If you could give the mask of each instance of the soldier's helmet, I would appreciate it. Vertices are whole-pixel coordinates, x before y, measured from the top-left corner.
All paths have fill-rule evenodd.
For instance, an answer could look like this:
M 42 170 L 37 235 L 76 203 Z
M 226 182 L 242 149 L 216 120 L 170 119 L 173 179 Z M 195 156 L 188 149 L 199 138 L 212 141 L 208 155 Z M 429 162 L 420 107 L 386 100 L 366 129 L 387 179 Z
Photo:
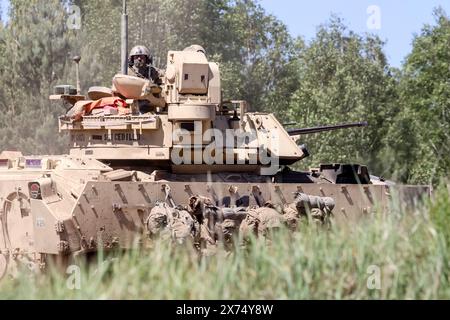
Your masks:
M 143 55 L 146 56 L 146 62 L 147 64 L 151 64 L 153 63 L 153 59 L 150 53 L 150 51 L 147 47 L 140 45 L 133 47 L 130 52 L 128 62 L 130 67 L 133 66 L 134 62 L 134 57 Z

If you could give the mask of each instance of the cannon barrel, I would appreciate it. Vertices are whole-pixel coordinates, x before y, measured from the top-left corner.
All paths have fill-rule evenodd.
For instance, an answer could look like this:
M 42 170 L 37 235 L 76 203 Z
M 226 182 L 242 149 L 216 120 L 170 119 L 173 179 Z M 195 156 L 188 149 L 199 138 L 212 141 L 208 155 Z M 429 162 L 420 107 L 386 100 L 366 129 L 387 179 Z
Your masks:
M 292 136 L 304 134 L 309 134 L 313 133 L 329 131 L 334 130 L 349 128 L 358 127 L 364 127 L 368 126 L 368 124 L 365 120 L 364 122 L 360 122 L 343 124 L 336 125 L 320 126 L 308 128 L 292 129 L 288 129 L 287 131 L 290 136 Z

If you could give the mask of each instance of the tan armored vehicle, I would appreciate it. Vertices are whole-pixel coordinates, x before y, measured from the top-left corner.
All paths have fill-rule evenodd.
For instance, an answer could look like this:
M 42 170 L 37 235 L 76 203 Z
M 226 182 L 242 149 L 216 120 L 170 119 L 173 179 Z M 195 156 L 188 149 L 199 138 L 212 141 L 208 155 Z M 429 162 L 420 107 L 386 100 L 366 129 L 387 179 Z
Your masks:
M 24 156 L 18 152 L 2 152 L 0 158 L 0 278 L 19 263 L 34 269 L 44 269 L 51 258 L 72 256 L 102 250 L 131 248 L 137 244 L 145 245 L 154 237 L 164 233 L 178 242 L 190 237 L 200 249 L 213 245 L 218 241 L 230 241 L 232 234 L 264 234 L 267 229 L 285 224 L 294 230 L 302 218 L 312 217 L 326 225 L 331 217 L 338 225 L 368 214 L 377 208 L 385 208 L 393 191 L 411 199 L 428 189 L 419 187 L 396 186 L 369 175 L 366 166 L 343 164 L 323 165 L 307 172 L 293 171 L 287 167 L 309 156 L 306 148 L 297 144 L 302 134 L 344 127 L 364 126 L 364 123 L 287 131 L 271 113 L 247 112 L 245 101 L 222 101 L 219 65 L 208 61 L 204 51 L 189 47 L 182 51 L 168 51 L 166 72 L 161 77 L 162 86 L 138 77 L 119 74 L 114 77 L 111 88 L 92 87 L 84 97 L 75 88 L 60 85 L 50 98 L 70 105 L 70 111 L 59 118 L 59 130 L 70 135 L 70 150 L 66 156 Z

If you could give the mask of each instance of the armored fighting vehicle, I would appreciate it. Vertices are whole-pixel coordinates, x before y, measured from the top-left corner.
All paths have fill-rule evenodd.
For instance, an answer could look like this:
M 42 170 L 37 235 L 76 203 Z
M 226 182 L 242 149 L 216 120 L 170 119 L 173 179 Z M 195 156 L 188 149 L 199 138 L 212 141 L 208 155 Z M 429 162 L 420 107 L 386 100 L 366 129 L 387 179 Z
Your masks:
M 264 234 L 265 229 L 284 223 L 294 230 L 300 218 L 312 216 L 324 224 L 332 217 L 336 225 L 353 221 L 378 209 L 385 210 L 393 191 L 410 201 L 429 190 L 423 187 L 398 186 L 370 175 L 366 166 L 351 164 L 328 164 L 306 171 L 294 171 L 288 167 L 308 156 L 306 147 L 298 144 L 303 134 L 342 128 L 367 125 L 362 123 L 292 130 L 286 130 L 273 114 L 248 111 L 245 101 L 222 101 L 219 65 L 209 61 L 203 50 L 196 45 L 181 51 L 168 51 L 166 72 L 161 76 L 160 87 L 150 80 L 123 74 L 114 76 L 111 88 L 91 87 L 86 98 L 75 87 L 58 86 L 50 98 L 69 105 L 69 111 L 59 118 L 59 130 L 71 136 L 68 154 L 56 156 L 24 156 L 19 152 L 2 152 L 0 158 L 0 278 L 17 265 L 22 264 L 32 269 L 45 269 L 49 258 L 66 257 L 115 248 L 128 249 L 138 244 L 143 245 L 166 230 L 176 242 L 190 237 L 201 247 L 214 245 L 218 241 L 228 241 L 233 234 L 249 232 Z

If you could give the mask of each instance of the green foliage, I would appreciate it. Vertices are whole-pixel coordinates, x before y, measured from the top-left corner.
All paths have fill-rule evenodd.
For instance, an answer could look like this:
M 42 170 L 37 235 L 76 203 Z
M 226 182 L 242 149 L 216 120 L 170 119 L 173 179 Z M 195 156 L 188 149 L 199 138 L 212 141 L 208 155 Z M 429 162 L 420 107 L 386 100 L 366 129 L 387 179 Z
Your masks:
M 80 7 L 81 13 L 81 29 L 76 32 L 76 41 L 73 47 L 73 55 L 79 54 L 82 58 L 80 65 L 80 78 L 84 90 L 93 85 L 111 86 L 113 76 L 120 71 L 121 41 L 121 27 L 120 29 L 122 6 L 122 0 L 85 1 L 74 1 L 74 3 Z M 72 74 L 76 74 L 74 68 Z
M 14 99 L 17 95 L 40 94 L 48 93 L 55 82 L 55 75 L 63 73 L 66 62 L 66 57 L 70 47 L 65 24 L 66 20 L 62 5 L 59 0 L 47 1 L 45 5 L 38 1 L 32 1 L 25 3 L 21 1 L 11 1 L 10 21 L 5 34 L 5 59 L 3 81 L 8 90 L 6 100 Z M 11 106 L 14 112 L 20 112 L 20 103 Z M 25 93 L 17 88 L 26 88 Z
M 164 68 L 168 50 L 180 50 L 192 44 L 199 44 L 205 47 L 209 54 L 216 52 L 224 48 L 222 40 L 227 29 L 223 16 L 229 5 L 229 1 L 225 0 L 193 0 L 188 2 L 181 0 L 168 1 L 168 0 L 147 1 L 141 0 L 133 0 L 128 2 L 129 30 L 129 47 L 140 44 L 148 46 L 153 54 L 156 66 Z
M 441 177 L 447 177 L 450 166 L 450 114 L 450 19 L 442 9 L 435 9 L 436 26 L 426 25 L 420 35 L 416 36 L 413 45 L 413 52 L 408 56 L 402 71 L 399 89 L 400 96 L 398 102 L 401 109 L 386 138 L 386 153 L 391 155 L 391 165 L 397 172 L 400 179 L 413 182 L 430 183 L 437 183 Z
M 320 162 L 341 162 L 352 163 L 360 161 L 369 165 L 372 170 L 379 173 L 383 170 L 379 156 L 379 152 L 382 146 L 382 141 L 397 110 L 393 107 L 396 99 L 395 81 L 387 64 L 383 50 L 383 43 L 378 37 L 369 35 L 363 37 L 348 30 L 339 18 L 333 17 L 329 23 L 320 27 L 316 36 L 302 53 L 298 64 L 300 77 L 299 85 L 292 99 L 288 112 L 290 119 L 298 123 L 297 127 L 305 127 L 367 120 L 369 124 L 369 128 L 359 129 L 343 130 L 303 137 L 313 155 L 306 163 L 316 165 Z
M 292 67 L 297 56 L 298 50 L 302 45 L 294 42 L 290 36 L 285 25 L 273 16 L 265 13 L 264 9 L 253 1 L 245 0 L 237 0 L 228 10 L 224 16 L 225 26 L 229 26 L 224 42 L 224 46 L 216 53 L 222 57 L 219 61 L 223 61 L 225 67 L 223 80 L 224 98 L 242 99 L 248 101 L 253 110 L 263 110 L 275 112 L 279 115 L 283 114 L 293 90 L 297 83 L 296 69 Z
M 245 250 L 238 247 L 231 253 L 220 252 L 215 256 L 199 258 L 189 247 L 173 247 L 164 242 L 156 242 L 151 249 L 120 254 L 113 260 L 99 257 L 98 262 L 88 265 L 76 261 L 81 267 L 81 286 L 79 290 L 71 290 L 66 284 L 73 284 L 71 276 L 60 269 L 43 276 L 30 277 L 26 272 L 17 280 L 7 280 L 0 283 L 0 295 L 5 299 L 315 299 L 450 299 L 449 273 L 450 267 L 449 261 L 450 253 L 442 243 L 442 238 L 448 236 L 448 220 L 450 209 L 448 190 L 443 189 L 429 205 L 410 211 L 399 210 L 394 206 L 386 217 L 377 214 L 347 228 L 343 226 L 334 228 L 329 233 L 311 227 L 305 228 L 293 235 L 284 230 L 274 235 L 272 243 L 268 246 L 261 240 L 254 240 Z M 380 269 L 380 289 L 370 289 L 367 285 L 373 272 L 373 267 Z
M 27 153 L 38 152 L 48 153 L 61 152 L 61 138 L 57 136 L 57 126 L 56 115 L 61 114 L 62 110 L 51 106 L 47 98 L 64 73 L 70 48 L 70 34 L 67 29 L 63 3 L 57 0 L 43 2 L 35 0 L 27 2 L 19 1 L 10 1 L 10 19 L 5 29 L 1 30 L 1 49 L 2 53 L 0 83 L 2 94 L 0 98 L 0 106 L 2 110 L 0 122 L 1 149 L 19 148 Z
M 430 203 L 430 208 L 429 212 L 431 220 L 433 221 L 443 241 L 444 248 L 450 248 L 450 231 L 448 227 L 450 224 L 450 184 L 442 185 L 435 191 L 434 196 L 434 201 Z

